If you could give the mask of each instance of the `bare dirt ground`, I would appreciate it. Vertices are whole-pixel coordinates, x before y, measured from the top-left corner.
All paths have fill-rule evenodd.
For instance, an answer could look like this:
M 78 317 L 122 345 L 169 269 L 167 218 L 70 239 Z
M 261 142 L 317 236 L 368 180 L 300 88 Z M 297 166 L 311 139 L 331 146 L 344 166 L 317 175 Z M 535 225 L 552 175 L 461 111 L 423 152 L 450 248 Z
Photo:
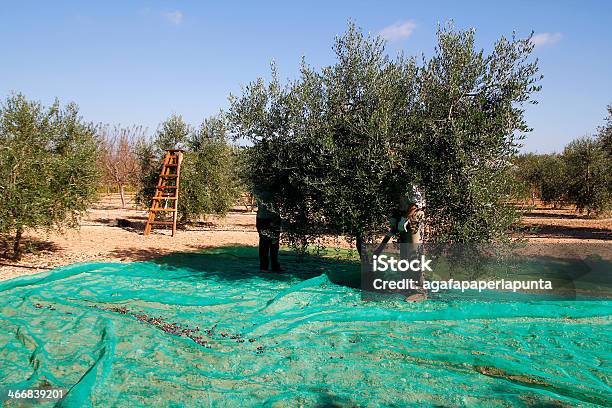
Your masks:
M 185 230 L 179 230 L 175 237 L 171 237 L 169 230 L 155 230 L 148 237 L 142 234 L 147 213 L 136 208 L 130 199 L 126 209 L 121 208 L 118 195 L 106 195 L 82 217 L 79 229 L 47 233 L 39 231 L 27 231 L 25 237 L 35 252 L 28 253 L 18 262 L 8 258 L 0 258 L 0 280 L 38 272 L 78 262 L 122 262 L 143 261 L 175 252 L 199 251 L 205 248 L 234 244 L 257 246 L 258 236 L 255 227 L 255 213 L 247 211 L 245 207 L 237 207 L 224 218 L 211 217 Z M 598 219 L 587 218 L 571 209 L 553 209 L 538 205 L 535 210 L 525 213 L 522 222 L 525 228 L 524 237 L 533 243 L 554 244 L 561 243 L 579 246 L 587 244 L 601 244 L 612 249 L 612 218 Z M 340 245 L 350 247 L 347 242 Z

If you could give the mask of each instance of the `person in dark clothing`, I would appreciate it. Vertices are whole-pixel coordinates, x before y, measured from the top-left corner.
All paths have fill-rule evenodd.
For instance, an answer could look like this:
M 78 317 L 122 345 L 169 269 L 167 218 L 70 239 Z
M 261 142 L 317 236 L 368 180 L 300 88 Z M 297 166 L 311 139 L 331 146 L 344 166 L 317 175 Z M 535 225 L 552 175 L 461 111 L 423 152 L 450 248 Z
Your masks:
M 425 205 L 425 201 L 419 189 L 415 186 L 411 186 L 400 198 L 397 206 L 393 211 L 389 220 L 390 224 L 390 228 L 380 248 L 383 248 L 390 238 L 396 237 L 400 246 L 400 258 L 408 260 L 414 257 L 423 251 L 424 220 L 425 216 L 424 211 Z M 405 300 L 410 302 L 421 301 L 427 299 L 427 292 L 422 289 L 424 278 L 423 272 L 414 272 L 406 275 L 418 282 L 419 289 L 409 295 Z
M 271 266 L 272 271 L 279 272 L 283 271 L 278 259 L 279 251 L 279 244 L 281 224 L 281 219 L 278 213 L 272 207 L 270 203 L 266 203 L 258 197 L 257 206 L 256 226 L 259 236 L 259 252 L 260 270 L 267 272 Z

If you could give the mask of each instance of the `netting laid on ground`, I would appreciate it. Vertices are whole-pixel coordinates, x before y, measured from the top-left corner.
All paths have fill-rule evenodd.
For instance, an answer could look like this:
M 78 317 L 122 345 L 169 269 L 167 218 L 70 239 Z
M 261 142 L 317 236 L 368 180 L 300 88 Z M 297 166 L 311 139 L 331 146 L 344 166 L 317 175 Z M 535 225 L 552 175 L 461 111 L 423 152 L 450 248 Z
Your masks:
M 256 248 L 229 248 L 197 254 L 179 254 L 152 262 L 121 264 L 104 263 L 76 265 L 0 283 L 0 388 L 61 387 L 69 390 L 64 406 L 368 406 L 440 405 L 445 406 L 570 406 L 611 405 L 611 301 L 485 300 L 459 296 L 444 296 L 422 303 L 407 303 L 397 298 L 379 302 L 362 302 L 358 288 L 359 266 L 356 262 L 306 259 L 301 262 L 284 259 L 288 274 L 264 274 L 257 271 Z

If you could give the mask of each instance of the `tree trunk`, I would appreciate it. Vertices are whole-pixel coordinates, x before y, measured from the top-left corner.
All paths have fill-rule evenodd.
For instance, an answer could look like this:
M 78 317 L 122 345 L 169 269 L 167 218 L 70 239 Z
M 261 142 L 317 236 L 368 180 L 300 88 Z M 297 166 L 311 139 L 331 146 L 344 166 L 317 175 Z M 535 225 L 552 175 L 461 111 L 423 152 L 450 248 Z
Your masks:
M 358 252 L 359 255 L 361 255 L 362 248 L 363 242 L 363 240 L 361 236 L 359 234 L 356 238 L 356 248 Z
M 13 258 L 18 261 L 21 257 L 21 249 L 22 231 L 23 233 L 22 227 L 18 227 L 15 234 L 13 249 Z
M 125 207 L 125 187 L 123 184 L 119 184 L 119 191 L 121 200 L 122 208 L 123 210 Z

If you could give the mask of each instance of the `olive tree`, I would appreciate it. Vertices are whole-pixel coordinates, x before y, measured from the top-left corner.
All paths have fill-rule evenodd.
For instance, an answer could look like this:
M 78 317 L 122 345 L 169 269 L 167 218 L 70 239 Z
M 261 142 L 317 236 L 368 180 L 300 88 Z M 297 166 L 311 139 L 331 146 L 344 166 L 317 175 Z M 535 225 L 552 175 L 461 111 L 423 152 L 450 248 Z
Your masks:
M 141 170 L 139 187 L 136 197 L 136 202 L 142 206 L 149 206 L 155 192 L 157 183 L 161 170 L 163 158 L 167 149 L 181 149 L 185 147 L 185 143 L 189 136 L 194 130 L 183 119 L 180 115 L 173 114 L 159 125 L 152 140 L 140 139 L 136 146 L 136 152 L 139 159 L 139 165 Z
M 581 212 L 586 210 L 589 215 L 593 212 L 602 212 L 609 208 L 612 197 L 612 192 L 610 188 L 609 158 L 599 142 L 593 138 L 585 137 L 573 141 L 566 146 L 563 153 L 563 160 L 565 164 L 567 185 L 568 197 Z
M 612 104 L 607 106 L 608 115 L 605 124 L 599 128 L 597 139 L 603 152 L 603 158 L 605 162 L 606 170 L 608 176 L 607 179 L 607 190 L 610 198 L 612 201 Z
M 140 187 L 136 201 L 144 205 L 148 205 L 154 193 L 162 165 L 161 161 L 167 149 L 181 149 L 185 151 L 181 167 L 180 187 L 178 213 L 181 222 L 191 221 L 202 215 L 213 214 L 224 215 L 236 201 L 239 194 L 236 161 L 236 150 L 226 141 L 226 128 L 222 117 L 212 117 L 204 120 L 199 129 L 194 129 L 183 120 L 181 116 L 173 115 L 168 119 L 161 123 L 152 141 L 142 141 L 137 148 L 142 172 Z
M 518 155 L 513 161 L 513 177 L 521 183 L 521 199 L 531 199 L 531 205 L 535 205 L 535 197 L 541 197 L 540 175 L 539 162 L 539 155 L 532 153 Z
M 428 204 L 431 239 L 458 241 L 484 241 L 500 238 L 516 218 L 515 210 L 503 203 L 513 191 L 512 179 L 506 176 L 522 135 L 529 130 L 523 119 L 523 104 L 530 101 L 530 95 L 539 89 L 536 63 L 528 61 L 532 46 L 528 39 L 499 39 L 490 55 L 474 47 L 474 31 L 456 31 L 450 26 L 440 28 L 435 56 L 420 63 L 414 58 L 390 58 L 385 52 L 385 42 L 377 37 L 365 36 L 352 23 L 343 35 L 337 38 L 333 47 L 337 63 L 317 70 L 303 62 L 298 79 L 281 84 L 273 67 L 271 81 L 257 80 L 247 85 L 240 96 L 232 96 L 229 117 L 234 137 L 248 140 L 253 144 L 248 150 L 249 173 L 253 187 L 274 202 L 286 222 L 286 236 L 291 243 L 304 246 L 323 234 L 347 235 L 360 243 L 385 230 L 387 216 L 412 183 L 424 190 Z
M 539 156 L 538 165 L 540 178 L 540 197 L 545 204 L 552 204 L 556 207 L 568 199 L 567 182 L 567 172 L 565 162 L 560 154 L 544 154 Z
M 612 104 L 607 106 L 608 117 L 607 116 L 605 125 L 601 126 L 599 130 L 597 138 L 603 150 L 608 159 L 612 159 Z
M 438 44 L 432 58 L 423 62 L 418 74 L 418 95 L 411 125 L 405 132 L 416 137 L 415 143 L 402 148 L 402 156 L 418 163 L 416 171 L 419 175 L 428 200 L 429 223 L 435 239 L 454 242 L 493 241 L 505 239 L 509 229 L 520 217 L 515 208 L 506 204 L 515 195 L 517 186 L 513 178 L 509 176 L 512 158 L 517 154 L 521 141 L 530 130 L 524 119 L 524 104 L 533 103 L 532 94 L 540 90 L 537 62 L 529 59 L 534 46 L 529 39 L 501 38 L 494 44 L 490 53 L 475 48 L 475 30 L 456 31 L 450 26 L 439 29 Z
M 528 153 L 520 156 L 514 161 L 515 165 L 513 176 L 524 183 L 533 197 L 537 196 L 546 204 L 554 204 L 555 206 L 567 199 L 567 186 L 565 164 L 560 154 L 540 154 Z
M 189 135 L 186 141 L 186 151 L 181 172 L 181 188 L 179 204 L 179 214 L 184 222 L 201 215 L 210 214 L 225 215 L 236 202 L 239 196 L 239 185 L 236 149 L 227 143 L 226 136 L 226 128 L 223 120 L 217 117 L 212 117 L 204 120 L 200 127 Z
M 13 237 L 13 256 L 18 259 L 21 254 L 21 242 L 25 228 L 39 228 L 50 229 L 54 227 L 75 226 L 79 216 L 94 199 L 98 180 L 97 149 L 94 126 L 83 121 L 75 104 L 62 105 L 57 101 L 47 108 L 38 102 L 28 100 L 21 93 L 7 97 L 0 105 L 0 195 L 2 203 L 0 207 L 0 235 Z

